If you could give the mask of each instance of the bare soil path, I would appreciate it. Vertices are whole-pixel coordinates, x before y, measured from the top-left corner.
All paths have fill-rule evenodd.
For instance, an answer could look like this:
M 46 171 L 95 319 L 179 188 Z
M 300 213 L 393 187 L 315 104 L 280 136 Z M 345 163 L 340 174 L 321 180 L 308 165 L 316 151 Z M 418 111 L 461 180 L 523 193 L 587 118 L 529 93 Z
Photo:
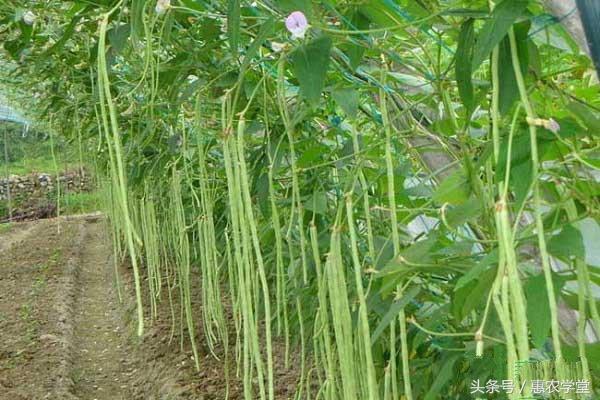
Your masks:
M 12 246 L 16 244 L 28 236 L 36 225 L 35 223 L 22 223 L 11 229 L 10 236 L 7 232 L 0 235 L 0 252 L 6 251 Z
M 77 249 L 77 225 L 64 222 L 59 233 L 57 225 L 46 219 L 37 223 L 16 224 L 0 237 L 0 241 L 4 244 L 0 253 L 0 339 L 0 400 L 69 399 L 69 365 L 68 360 L 71 325 L 69 321 L 72 301 L 71 293 L 74 287 L 72 267 L 77 256 L 73 249 Z
M 128 372 L 123 353 L 123 333 L 124 329 L 119 313 L 119 304 L 112 291 L 112 280 L 110 264 L 111 249 L 102 224 L 95 223 L 87 225 L 81 251 L 81 261 L 77 279 L 77 299 L 74 318 L 74 345 L 77 350 L 73 359 L 74 394 L 82 400 L 119 400 L 128 398 L 125 393 Z
M 0 339 L 0 400 L 70 399 L 93 400 L 112 400 L 131 399 L 127 379 L 134 369 L 127 359 L 129 336 L 117 298 L 114 293 L 110 243 L 108 242 L 105 224 L 98 215 L 93 215 L 14 224 L 0 235 Z
M 173 296 L 173 304 L 164 299 L 158 304 L 159 312 L 157 319 L 150 319 L 149 300 L 145 298 L 146 331 L 142 339 L 135 336 L 135 305 L 131 270 L 126 263 L 119 263 L 123 300 L 120 304 L 116 291 L 112 249 L 104 217 L 97 215 L 59 218 L 12 224 L 0 231 L 0 400 L 225 400 L 243 399 L 243 388 L 234 363 L 234 350 L 230 348 L 229 360 L 222 345 L 214 349 L 217 357 L 208 348 L 202 332 L 202 312 L 200 278 L 196 268 L 193 277 L 192 304 L 196 320 L 201 370 L 195 369 L 187 331 L 179 331 L 183 316 L 177 296 Z M 290 360 L 291 370 L 284 365 L 283 343 L 275 343 L 276 400 L 292 399 L 297 380 L 297 359 Z M 231 310 L 226 308 L 230 344 L 236 340 Z

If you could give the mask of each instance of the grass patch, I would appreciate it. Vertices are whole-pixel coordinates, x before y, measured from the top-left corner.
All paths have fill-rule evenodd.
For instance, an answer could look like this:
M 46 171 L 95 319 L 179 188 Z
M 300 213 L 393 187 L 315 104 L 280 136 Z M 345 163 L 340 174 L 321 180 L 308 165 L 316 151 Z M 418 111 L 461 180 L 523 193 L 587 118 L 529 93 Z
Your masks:
M 79 214 L 97 211 L 100 207 L 100 195 L 96 192 L 83 192 L 79 193 L 68 193 L 61 198 L 61 214 Z
M 18 176 L 28 175 L 34 173 L 45 173 L 53 175 L 55 174 L 55 166 L 53 161 L 51 158 L 40 156 L 41 157 L 28 158 L 20 159 L 22 160 L 12 162 L 8 164 L 8 171 L 10 175 L 20 175 Z M 81 165 L 77 162 L 61 162 L 59 165 L 59 170 L 63 171 L 67 170 L 70 171 L 78 169 Z M 5 171 L 3 167 L 1 173 L 4 175 Z
M 12 228 L 13 224 L 11 223 L 4 223 L 0 224 L 0 234 L 2 234 L 8 232 Z M 1 212 L 0 215 L 2 215 Z

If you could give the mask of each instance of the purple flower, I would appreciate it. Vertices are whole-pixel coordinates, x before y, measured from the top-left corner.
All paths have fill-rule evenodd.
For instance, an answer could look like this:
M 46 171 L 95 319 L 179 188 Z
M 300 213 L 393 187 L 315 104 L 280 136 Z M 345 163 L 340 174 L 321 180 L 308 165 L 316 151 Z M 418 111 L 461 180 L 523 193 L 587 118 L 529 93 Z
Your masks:
M 558 122 L 552 118 L 550 118 L 545 125 L 546 129 L 547 129 L 556 134 L 560 129 L 561 128 Z
M 300 39 L 304 38 L 305 34 L 308 29 L 308 22 L 306 17 L 303 13 L 299 11 L 295 11 L 288 16 L 285 21 L 286 27 L 292 34 L 292 38 L 300 38 Z

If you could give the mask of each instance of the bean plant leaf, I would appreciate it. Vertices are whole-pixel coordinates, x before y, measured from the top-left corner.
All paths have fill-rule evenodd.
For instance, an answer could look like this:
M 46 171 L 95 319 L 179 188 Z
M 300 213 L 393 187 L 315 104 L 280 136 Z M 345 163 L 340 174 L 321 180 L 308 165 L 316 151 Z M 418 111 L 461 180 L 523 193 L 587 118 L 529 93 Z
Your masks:
M 505 37 L 499 46 L 499 109 L 502 114 L 508 113 L 512 106 L 519 96 L 517 81 L 512 61 L 512 56 L 509 38 Z M 529 63 L 528 40 L 527 36 L 529 31 L 530 25 L 529 20 L 522 23 L 516 24 L 514 29 L 517 42 L 517 47 L 521 70 L 524 76 L 527 72 Z
M 510 185 L 514 192 L 515 196 L 515 203 L 514 205 L 518 210 L 529 194 L 531 186 L 533 182 L 533 165 L 531 160 L 525 160 L 524 162 L 517 164 L 513 167 L 511 169 Z
M 357 115 L 359 104 L 358 92 L 352 88 L 341 88 L 333 91 L 332 95 L 335 100 L 345 113 L 351 118 L 353 118 Z
M 55 43 L 46 51 L 44 55 L 47 56 L 55 53 L 61 50 L 69 39 L 71 38 L 75 31 L 75 29 L 81 18 L 80 14 L 78 16 L 73 17 L 73 18 L 65 29 L 64 33 L 60 39 Z M 122 25 L 121 25 L 112 29 L 108 32 L 109 40 L 112 46 L 116 48 L 116 45 L 112 43 L 115 30 L 119 30 Z M 117 50 L 118 53 L 120 50 Z
M 482 204 L 480 200 L 472 196 L 469 200 L 462 204 L 451 208 L 447 210 L 446 217 L 446 221 L 450 227 L 456 228 L 477 217 L 481 213 L 482 209 Z
M 240 69 L 242 75 L 248 67 L 252 59 L 258 52 L 258 51 L 268 36 L 272 32 L 274 25 L 274 18 L 269 18 L 261 27 L 257 36 L 251 44 L 246 53 Z
M 584 344 L 585 349 L 587 358 L 589 361 L 590 368 L 595 374 L 600 374 L 600 342 Z M 563 349 L 563 355 L 566 361 L 574 363 L 580 362 L 580 348 L 576 345 L 563 344 L 562 351 Z
M 366 46 L 359 42 L 357 43 L 358 37 L 362 41 L 369 40 L 368 37 L 359 36 L 353 40 L 348 41 L 348 43 L 343 43 L 340 47 L 348 57 L 351 68 L 355 71 L 358 67 L 366 51 Z M 345 17 L 348 21 L 348 29 L 353 30 L 365 30 L 369 28 L 370 20 L 363 14 L 359 11 L 355 11 L 350 17 Z
M 528 4 L 528 0 L 505 0 L 495 6 L 490 19 L 486 21 L 478 36 L 473 53 L 472 66 L 473 71 L 477 69 L 506 35 L 518 17 L 522 15 Z
M 455 205 L 459 205 L 465 203 L 469 198 L 471 190 L 466 175 L 463 170 L 459 170 L 449 177 L 444 180 L 439 186 L 433 195 L 433 199 L 436 203 L 441 204 L 447 203 Z
M 460 357 L 459 355 L 451 355 L 446 358 L 443 362 L 442 366 L 436 374 L 436 378 L 426 394 L 423 400 L 434 400 L 442 398 L 441 392 L 450 379 L 451 380 L 454 375 L 454 367 L 456 363 Z
M 568 260 L 573 257 L 581 260 L 585 260 L 585 248 L 581 232 L 571 224 L 564 226 L 562 230 L 548 241 L 548 251 L 555 256 L 565 260 Z
M 402 19 L 397 14 L 394 8 L 394 3 L 383 0 L 372 0 L 363 3 L 360 7 L 360 12 L 370 20 L 374 24 L 380 27 L 390 27 L 402 23 Z
M 290 56 L 293 64 L 292 68 L 294 75 L 298 80 L 300 85 L 300 93 L 309 103 L 314 104 L 318 101 L 321 95 L 325 81 L 326 74 L 330 60 L 330 53 L 332 45 L 332 40 L 327 36 L 322 36 L 314 40 L 295 49 Z
M 530 278 L 525 287 L 525 291 L 527 298 L 527 314 L 533 343 L 536 348 L 540 348 L 548 336 L 551 325 L 550 309 L 548 304 L 548 300 L 544 275 L 541 274 L 534 277 Z
M 194 0 L 181 0 L 182 3 L 187 7 L 194 10 L 202 12 L 203 11 L 205 11 L 205 6 L 204 8 L 201 4 L 201 2 Z
M 393 319 L 397 317 L 401 310 L 417 296 L 420 291 L 420 287 L 414 286 L 408 290 L 401 298 L 396 300 L 389 308 L 387 312 L 384 316 L 371 336 L 371 343 L 374 344 L 381 335 L 390 324 Z
M 584 104 L 577 102 L 571 102 L 567 105 L 567 109 L 578 119 L 582 122 L 584 126 L 588 128 L 591 134 L 600 135 L 600 117 Z
M 312 13 L 312 5 L 310 0 L 279 0 L 276 5 L 286 12 L 301 11 L 307 16 Z
M 494 249 L 482 259 L 464 275 L 456 281 L 455 290 L 456 291 L 462 288 L 472 281 L 476 279 L 490 267 L 490 265 L 497 265 L 498 259 L 498 250 Z
M 121 53 L 125 47 L 127 40 L 130 36 L 131 28 L 130 24 L 121 24 L 108 31 L 108 39 L 112 49 L 116 53 Z M 67 33 L 63 37 L 68 39 Z
M 476 280 L 472 281 L 455 291 L 452 303 L 452 313 L 458 321 L 462 321 L 474 308 L 483 303 L 492 287 L 496 274 L 496 268 L 490 268 L 481 273 Z
M 441 12 L 441 15 L 446 16 L 460 17 L 477 18 L 483 18 L 488 17 L 488 11 L 484 9 L 477 9 L 459 8 L 454 9 L 449 9 Z
M 237 57 L 240 35 L 241 8 L 240 4 L 240 0 L 229 0 L 228 5 L 228 9 L 227 28 L 229 41 L 232 53 L 234 57 Z
M 314 164 L 318 161 L 323 159 L 326 154 L 328 153 L 329 149 L 328 147 L 322 144 L 315 141 L 315 142 L 305 149 L 298 159 L 297 162 L 298 167 L 303 168 L 307 167 Z
M 462 101 L 465 107 L 467 116 L 470 116 L 474 108 L 475 104 L 474 94 L 472 80 L 472 72 L 471 63 L 473 52 L 473 47 L 475 42 L 474 23 L 475 19 L 469 18 L 462 24 L 457 46 L 455 71 L 458 89 Z
M 540 274 L 529 278 L 524 288 L 527 300 L 527 316 L 530 328 L 533 343 L 536 348 L 540 348 L 544 343 L 549 334 L 551 323 L 550 310 L 545 278 L 544 274 Z M 552 279 L 555 294 L 558 295 L 565 281 L 554 274 Z
M 19 37 L 13 40 L 8 40 L 4 42 L 4 49 L 16 60 L 18 60 L 22 51 L 28 46 L 32 39 L 33 31 L 32 27 L 26 24 L 22 21 L 18 22 L 19 30 Z
M 315 193 L 306 200 L 305 199 L 304 206 L 305 210 L 318 214 L 326 215 L 328 210 L 327 203 L 327 194 L 324 192 L 315 192 Z
M 144 6 L 145 0 L 132 0 L 131 5 L 131 28 L 132 37 L 135 41 L 139 39 L 144 35 L 143 16 Z M 186 4 L 186 1 L 183 2 L 186 6 L 191 8 L 189 4 Z

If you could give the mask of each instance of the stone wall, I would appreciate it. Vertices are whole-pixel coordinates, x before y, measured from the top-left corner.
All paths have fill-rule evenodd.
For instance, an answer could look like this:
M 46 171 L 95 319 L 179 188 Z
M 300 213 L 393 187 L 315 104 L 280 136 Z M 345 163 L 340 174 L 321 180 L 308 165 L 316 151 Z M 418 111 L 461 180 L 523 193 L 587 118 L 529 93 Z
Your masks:
M 0 178 L 0 201 L 6 201 L 8 198 L 8 189 L 10 186 L 10 194 L 12 199 L 20 199 L 34 197 L 55 191 L 57 187 L 55 174 L 40 173 L 42 174 L 34 174 L 23 176 L 12 175 L 7 178 Z M 83 169 L 82 173 L 79 171 L 70 171 L 61 173 L 58 178 L 62 192 L 79 192 L 91 190 L 91 177 Z

